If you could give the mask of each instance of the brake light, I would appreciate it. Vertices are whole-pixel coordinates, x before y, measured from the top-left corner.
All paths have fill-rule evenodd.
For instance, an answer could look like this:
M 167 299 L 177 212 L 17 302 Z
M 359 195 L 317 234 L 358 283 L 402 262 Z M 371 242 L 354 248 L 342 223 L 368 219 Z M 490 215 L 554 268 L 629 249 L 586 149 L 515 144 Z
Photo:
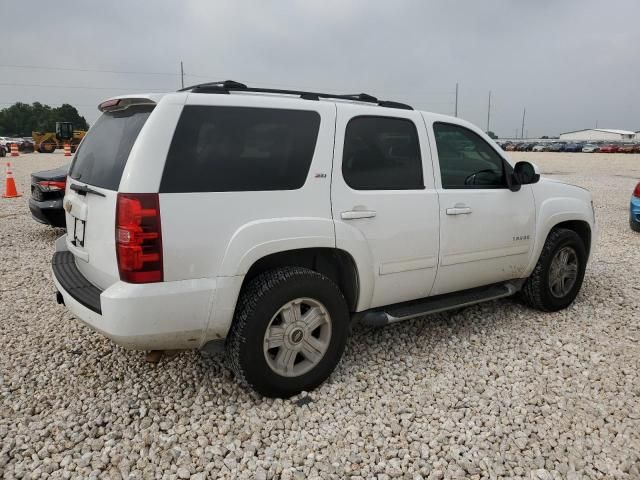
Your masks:
M 633 196 L 636 197 L 640 198 L 640 181 L 636 186 L 633 192 Z
M 120 102 L 120 99 L 110 99 L 112 100 L 107 100 L 102 102 L 98 107 L 100 111 L 104 111 L 109 109 L 112 108 L 117 107 Z
M 163 281 L 163 261 L 159 198 L 158 194 L 125 194 L 119 193 L 117 199 L 115 240 L 118 265 L 121 280 L 130 283 L 150 283 Z
M 47 191 L 57 191 L 64 190 L 66 187 L 66 180 L 64 181 L 42 181 L 38 182 L 38 185 Z

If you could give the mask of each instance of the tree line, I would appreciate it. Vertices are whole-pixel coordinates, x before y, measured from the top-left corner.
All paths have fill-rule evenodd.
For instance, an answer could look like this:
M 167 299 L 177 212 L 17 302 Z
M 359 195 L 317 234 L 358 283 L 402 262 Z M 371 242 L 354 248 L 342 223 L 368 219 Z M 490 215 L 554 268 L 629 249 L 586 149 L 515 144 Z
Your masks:
M 30 136 L 33 131 L 46 132 L 55 132 L 56 122 L 72 122 L 75 130 L 87 130 L 89 126 L 85 118 L 79 114 L 76 108 L 69 104 L 63 104 L 59 107 L 53 107 L 36 102 L 30 105 L 25 103 L 18 102 L 7 108 L 0 110 L 0 136 L 15 136 L 19 137 Z

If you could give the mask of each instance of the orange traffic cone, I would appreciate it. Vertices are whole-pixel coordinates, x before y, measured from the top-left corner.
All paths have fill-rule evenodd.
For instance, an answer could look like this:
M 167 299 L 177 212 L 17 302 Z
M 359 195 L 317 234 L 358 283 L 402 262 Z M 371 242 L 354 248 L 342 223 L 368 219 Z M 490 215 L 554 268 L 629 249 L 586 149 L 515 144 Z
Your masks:
M 11 168 L 11 164 L 7 162 L 6 166 L 7 168 L 6 172 L 5 193 L 1 196 L 4 198 L 14 198 L 22 196 L 18 194 L 15 182 Z
M 68 157 L 71 156 L 71 147 L 69 143 L 65 143 L 64 146 L 64 156 Z
M 16 143 L 12 143 L 14 144 L 11 144 L 11 155 L 12 157 L 16 157 L 19 156 L 19 151 L 18 146 Z

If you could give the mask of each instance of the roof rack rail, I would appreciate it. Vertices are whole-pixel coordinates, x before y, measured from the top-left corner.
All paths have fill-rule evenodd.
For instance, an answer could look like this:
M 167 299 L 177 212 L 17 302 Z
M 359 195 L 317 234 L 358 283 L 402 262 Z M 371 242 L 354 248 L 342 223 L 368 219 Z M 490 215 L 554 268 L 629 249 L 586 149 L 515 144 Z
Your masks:
M 291 95 L 296 95 L 305 100 L 313 100 L 317 101 L 321 98 L 330 99 L 337 99 L 351 101 L 356 101 L 375 104 L 383 107 L 409 110 L 413 110 L 413 107 L 399 102 L 380 100 L 375 97 L 365 93 L 353 94 L 333 94 L 293 90 L 289 90 L 265 88 L 252 88 L 242 83 L 231 80 L 211 82 L 198 84 L 183 88 L 177 91 L 190 91 L 194 93 L 204 93 L 227 94 L 231 91 L 239 91 L 255 93 L 261 93 Z

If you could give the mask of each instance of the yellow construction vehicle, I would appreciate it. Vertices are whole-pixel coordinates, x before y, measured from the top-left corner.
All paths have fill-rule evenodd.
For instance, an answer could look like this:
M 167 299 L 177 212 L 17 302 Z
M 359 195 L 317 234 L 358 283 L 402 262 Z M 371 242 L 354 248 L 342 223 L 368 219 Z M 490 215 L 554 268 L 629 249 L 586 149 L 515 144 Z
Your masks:
M 76 151 L 77 147 L 86 134 L 85 130 L 74 130 L 72 122 L 56 122 L 56 132 L 32 132 L 32 136 L 35 144 L 35 150 L 41 153 L 52 153 L 58 148 L 63 148 L 65 143 L 70 143 L 72 154 Z

